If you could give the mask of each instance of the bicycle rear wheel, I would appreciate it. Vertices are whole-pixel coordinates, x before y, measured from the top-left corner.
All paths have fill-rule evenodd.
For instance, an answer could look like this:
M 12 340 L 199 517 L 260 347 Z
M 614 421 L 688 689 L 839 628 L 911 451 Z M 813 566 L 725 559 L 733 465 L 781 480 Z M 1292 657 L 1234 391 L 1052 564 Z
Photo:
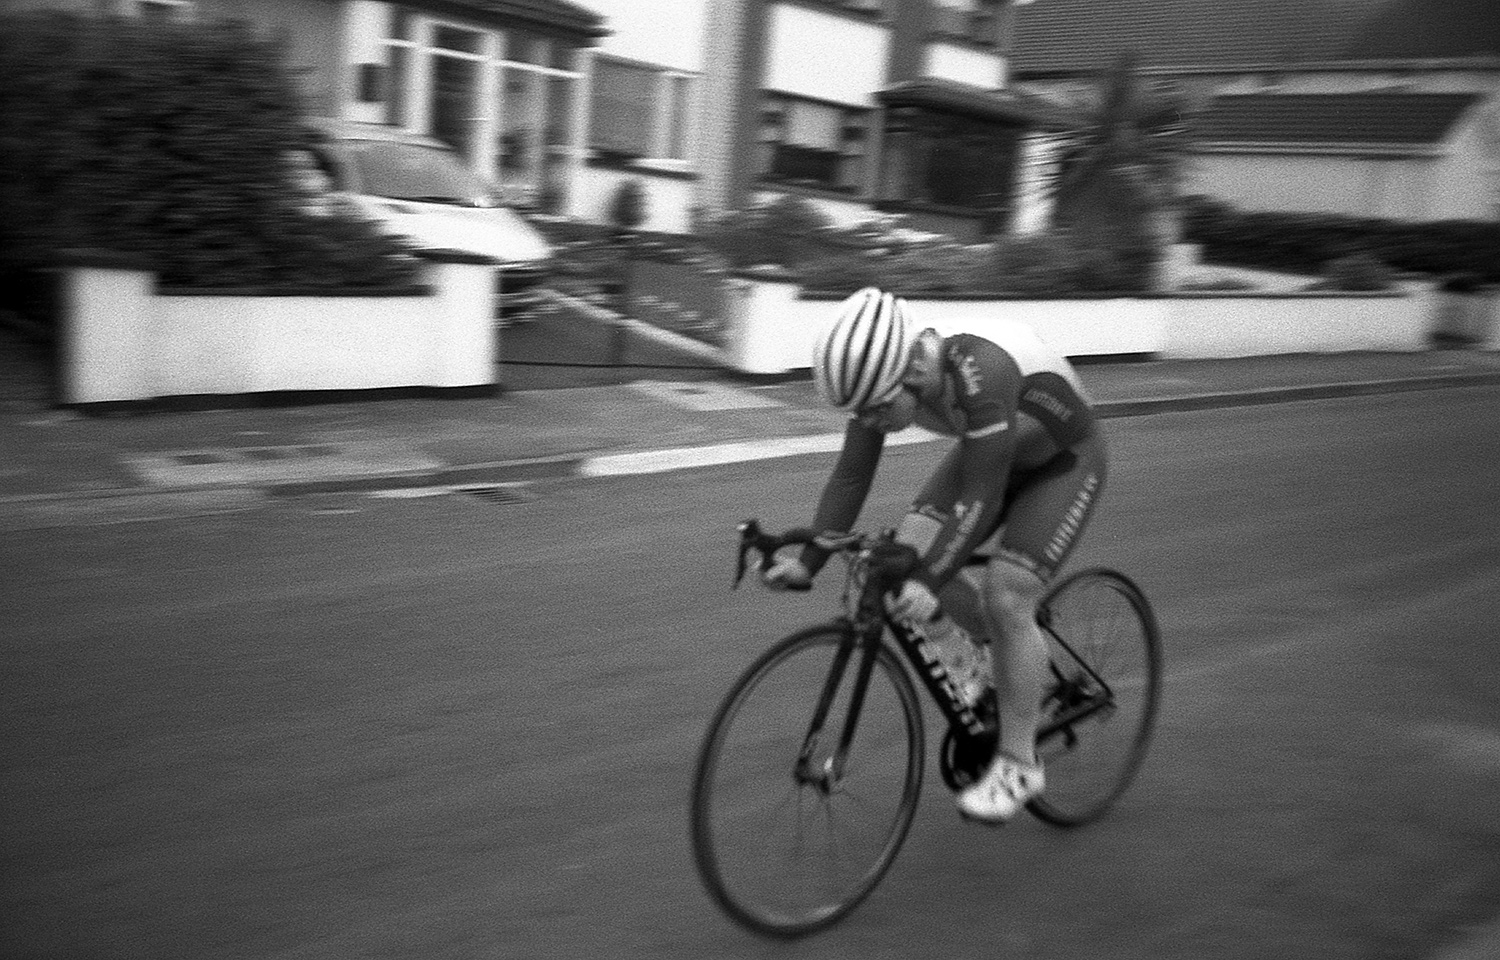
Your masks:
M 1079 826 L 1102 816 L 1129 786 L 1146 755 L 1160 695 L 1161 654 L 1158 624 L 1142 591 L 1125 576 L 1107 569 L 1089 569 L 1074 574 L 1056 585 L 1040 605 L 1038 618 L 1048 639 L 1052 677 L 1045 696 L 1037 750 L 1046 767 L 1046 792 L 1027 805 L 1032 814 L 1056 826 Z
M 732 919 L 755 932 L 793 938 L 827 927 L 842 918 L 870 893 L 891 865 L 909 829 L 920 794 L 924 748 L 921 711 L 912 683 L 891 651 L 883 644 L 875 648 L 872 662 L 846 622 L 819 626 L 788 636 L 757 659 L 740 677 L 714 715 L 698 755 L 691 800 L 691 839 L 698 871 L 711 896 Z M 853 716 L 848 706 L 864 663 L 868 670 L 862 705 Z M 835 759 L 847 725 L 857 721 L 843 768 Z

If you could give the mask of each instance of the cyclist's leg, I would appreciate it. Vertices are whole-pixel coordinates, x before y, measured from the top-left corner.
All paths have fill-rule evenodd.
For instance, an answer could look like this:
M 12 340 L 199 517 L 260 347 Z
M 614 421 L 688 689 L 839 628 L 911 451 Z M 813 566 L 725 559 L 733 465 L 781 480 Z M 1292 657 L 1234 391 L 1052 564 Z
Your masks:
M 1034 740 L 1040 717 L 1040 702 L 1047 672 L 1047 653 L 1045 641 L 1035 620 L 1036 607 L 1045 591 L 1045 582 L 1035 571 L 1001 554 L 992 559 L 987 567 L 983 593 L 983 608 L 992 642 L 992 655 L 1000 736 L 997 745 L 998 751 L 1023 762 L 1034 763 Z
M 1029 475 L 1011 491 L 1005 524 L 999 535 L 997 548 L 988 565 L 982 599 L 992 638 L 1000 725 L 999 751 L 1027 763 L 1034 762 L 1034 741 L 1040 717 L 1041 694 L 1047 677 L 1047 647 L 1036 621 L 1036 610 L 1050 580 L 1070 554 L 1091 515 L 1106 476 L 1106 453 L 1102 439 L 1096 433 Z

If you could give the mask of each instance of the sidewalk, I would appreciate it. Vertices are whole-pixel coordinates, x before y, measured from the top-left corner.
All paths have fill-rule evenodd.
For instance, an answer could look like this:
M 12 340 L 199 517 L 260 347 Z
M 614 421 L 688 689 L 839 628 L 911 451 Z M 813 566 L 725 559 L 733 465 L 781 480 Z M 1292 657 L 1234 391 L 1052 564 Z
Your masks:
M 641 381 L 614 386 L 516 391 L 485 399 L 394 399 L 288 407 L 88 417 L 50 405 L 50 375 L 43 351 L 0 326 L 0 513 L 36 512 L 36 504 L 156 495 L 283 496 L 329 491 L 471 484 L 502 484 L 571 476 L 642 472 L 835 449 L 843 418 L 820 404 L 807 381 L 760 387 L 726 375 L 702 382 Z M 1283 356 L 1222 360 L 1082 364 L 1078 370 L 1106 418 L 1378 392 L 1500 383 L 1500 354 L 1474 351 L 1432 351 L 1412 354 L 1370 353 Z M 914 433 L 898 439 L 917 443 L 926 438 Z

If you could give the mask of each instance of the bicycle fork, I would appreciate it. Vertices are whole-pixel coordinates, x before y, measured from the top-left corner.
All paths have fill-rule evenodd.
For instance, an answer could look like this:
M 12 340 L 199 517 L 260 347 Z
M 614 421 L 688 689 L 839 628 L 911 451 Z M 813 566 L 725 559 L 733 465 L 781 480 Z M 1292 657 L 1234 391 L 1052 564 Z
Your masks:
M 848 757 L 880 646 L 880 632 L 861 632 L 852 627 L 846 639 L 836 650 L 793 770 L 793 778 L 798 785 L 813 787 L 825 796 L 837 792 L 842 785 Z M 836 749 L 820 765 L 815 757 L 838 690 L 856 650 L 860 652 Z

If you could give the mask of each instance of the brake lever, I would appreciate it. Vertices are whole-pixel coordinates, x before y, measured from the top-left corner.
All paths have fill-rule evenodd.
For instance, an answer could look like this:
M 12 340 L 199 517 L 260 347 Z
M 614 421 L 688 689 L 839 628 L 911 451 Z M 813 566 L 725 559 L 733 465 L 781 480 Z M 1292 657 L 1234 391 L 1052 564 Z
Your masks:
M 751 519 L 741 523 L 738 528 L 741 537 L 735 574 L 732 589 L 737 589 L 744 577 L 748 569 L 747 556 L 761 535 L 758 521 Z
M 804 541 L 800 539 L 808 535 L 799 529 L 781 537 L 772 537 L 763 533 L 756 519 L 743 521 L 738 527 L 741 537 L 734 580 L 732 588 L 737 590 L 748 569 L 747 557 L 752 550 L 758 550 L 761 556 L 758 566 L 761 570 L 769 569 L 775 564 L 775 554 L 784 547 Z M 786 585 L 786 589 L 795 592 L 809 592 L 812 587 L 811 583 L 804 585 Z

